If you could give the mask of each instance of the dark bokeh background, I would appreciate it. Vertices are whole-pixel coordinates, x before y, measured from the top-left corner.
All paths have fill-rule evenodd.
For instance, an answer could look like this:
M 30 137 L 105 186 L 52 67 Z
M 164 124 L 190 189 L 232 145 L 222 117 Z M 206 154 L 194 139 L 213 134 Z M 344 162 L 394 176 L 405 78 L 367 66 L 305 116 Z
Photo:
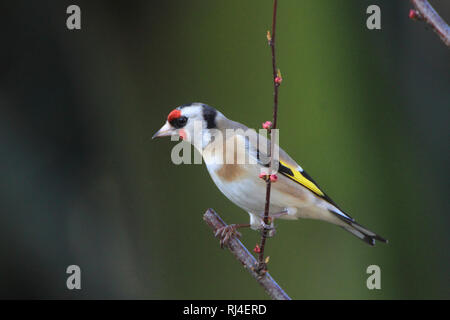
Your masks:
M 214 186 L 203 165 L 175 165 L 170 161 L 171 141 L 150 141 L 151 135 L 162 125 L 168 112 L 177 105 L 198 100 L 219 108 L 228 117 L 254 127 L 271 118 L 272 98 L 270 54 L 265 35 L 271 24 L 271 1 L 233 1 L 76 1 L 82 11 L 82 31 L 68 31 L 66 23 L 68 1 L 5 1 L 0 4 L 1 67 L 0 78 L 0 298 L 267 298 L 262 290 L 228 252 L 220 250 L 201 217 L 206 208 L 213 207 L 229 222 L 246 222 L 249 215 L 229 202 Z M 292 297 L 299 299 L 450 298 L 449 212 L 448 193 L 450 78 L 449 50 L 425 24 L 408 20 L 408 1 L 281 0 L 279 4 L 278 61 L 284 80 L 280 93 L 281 144 L 353 217 L 389 239 L 391 243 L 371 248 L 335 226 L 315 221 L 279 221 L 277 235 L 267 243 L 271 273 Z M 382 31 L 370 31 L 365 27 L 367 5 L 379 4 L 382 11 Z M 77 263 L 82 269 L 82 291 L 66 290 L 66 266 Z M 366 287 L 366 268 L 373 263 L 382 267 L 382 290 L 369 291 Z M 450 1 L 432 1 L 445 20 L 450 21 Z M 243 241 L 252 249 L 259 234 L 244 230 Z

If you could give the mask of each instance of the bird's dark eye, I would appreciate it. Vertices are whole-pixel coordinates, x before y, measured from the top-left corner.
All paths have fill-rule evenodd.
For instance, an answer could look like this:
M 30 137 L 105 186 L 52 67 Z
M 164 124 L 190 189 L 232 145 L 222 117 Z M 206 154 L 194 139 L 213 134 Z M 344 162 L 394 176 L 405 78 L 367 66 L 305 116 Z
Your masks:
M 172 126 L 173 126 L 178 129 L 179 128 L 181 128 L 185 126 L 187 122 L 188 118 L 184 116 L 182 116 L 175 119 L 174 119 L 170 122 Z

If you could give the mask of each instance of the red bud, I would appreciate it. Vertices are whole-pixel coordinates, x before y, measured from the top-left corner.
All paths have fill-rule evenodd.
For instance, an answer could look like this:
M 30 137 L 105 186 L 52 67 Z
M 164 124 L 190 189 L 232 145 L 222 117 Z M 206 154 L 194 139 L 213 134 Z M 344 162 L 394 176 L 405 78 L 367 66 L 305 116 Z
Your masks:
M 413 9 L 410 9 L 409 14 L 409 18 L 412 19 L 418 19 L 419 17 L 419 12 L 418 14 L 417 10 Z
M 277 76 L 274 81 L 275 81 L 276 84 L 280 85 L 282 81 L 282 78 L 279 76 Z
M 271 121 L 267 121 L 263 123 L 262 126 L 264 129 L 270 129 L 272 127 L 272 123 Z

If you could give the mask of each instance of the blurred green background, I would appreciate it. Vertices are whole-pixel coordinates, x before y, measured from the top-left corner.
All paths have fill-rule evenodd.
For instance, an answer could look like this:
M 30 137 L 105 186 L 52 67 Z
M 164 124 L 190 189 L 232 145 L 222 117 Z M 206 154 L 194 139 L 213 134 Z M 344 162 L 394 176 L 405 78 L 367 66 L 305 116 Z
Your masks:
M 226 249 L 222 251 L 201 216 L 211 206 L 229 223 L 247 223 L 248 215 L 225 198 L 214 185 L 203 165 L 175 165 L 170 161 L 171 139 L 151 141 L 150 137 L 162 125 L 169 111 L 181 104 L 200 100 L 217 108 L 228 117 L 256 128 L 272 116 L 271 58 L 265 35 L 271 24 L 272 1 L 217 1 L 76 1 L 82 12 L 82 31 L 69 31 L 66 27 L 68 1 L 17 1 L 0 4 L 1 13 L 0 134 L 1 145 L 0 290 L 1 298 L 267 299 L 263 291 Z M 409 1 L 389 1 L 279 0 L 277 39 L 278 64 L 283 74 L 279 110 L 280 145 L 308 171 L 337 203 L 363 224 L 389 239 L 390 243 L 372 248 L 335 226 L 317 221 L 278 221 L 278 234 L 268 241 L 269 270 L 283 288 L 295 299 L 387 299 L 450 298 L 448 127 L 450 100 L 450 52 L 425 24 L 408 20 Z M 71 291 L 66 289 L 66 268 L 73 263 L 82 269 L 82 291 Z M 366 7 L 378 3 L 382 13 L 382 30 L 370 31 L 366 28 Z M 373 264 L 380 265 L 382 290 L 366 289 L 366 268 Z M 445 19 L 450 21 L 450 1 L 431 1 Z M 251 249 L 260 238 L 256 231 L 244 230 L 242 240 Z

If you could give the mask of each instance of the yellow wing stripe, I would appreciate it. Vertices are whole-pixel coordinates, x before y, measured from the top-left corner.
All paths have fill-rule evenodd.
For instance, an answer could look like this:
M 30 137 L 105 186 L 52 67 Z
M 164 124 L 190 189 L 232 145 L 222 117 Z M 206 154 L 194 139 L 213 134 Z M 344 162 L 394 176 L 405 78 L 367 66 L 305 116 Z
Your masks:
M 295 181 L 299 183 L 316 194 L 323 197 L 324 193 L 317 187 L 317 185 L 302 175 L 302 173 L 300 172 L 295 168 L 287 164 L 280 160 L 280 163 L 284 166 L 288 168 L 292 171 L 293 175 L 286 174 L 288 177 Z

